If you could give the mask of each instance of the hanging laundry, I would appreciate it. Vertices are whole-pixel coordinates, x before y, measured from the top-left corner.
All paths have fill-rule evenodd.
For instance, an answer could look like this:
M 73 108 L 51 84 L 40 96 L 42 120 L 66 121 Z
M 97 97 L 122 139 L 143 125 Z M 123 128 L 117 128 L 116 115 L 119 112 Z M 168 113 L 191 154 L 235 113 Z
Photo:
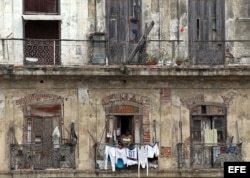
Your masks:
M 204 129 L 204 143 L 207 144 L 217 144 L 217 129 Z
M 219 157 L 221 153 L 220 147 L 213 147 L 213 162 L 215 163 L 218 158 L 219 160 Z
M 147 168 L 147 177 L 148 175 L 148 152 L 147 148 L 149 147 L 146 146 L 142 146 L 138 148 L 138 177 L 140 177 L 140 166 L 143 168 Z
M 213 135 L 213 143 L 216 144 L 218 143 L 218 136 L 217 129 L 212 129 Z
M 137 151 L 137 147 L 126 147 L 125 150 L 126 148 L 127 162 L 127 166 L 134 165 L 138 163 Z
M 119 168 L 122 168 L 126 163 L 127 165 L 127 158 L 126 149 L 118 147 L 116 149 L 116 166 L 117 164 Z M 118 164 L 119 163 L 121 164 Z M 122 164 L 124 165 L 121 165 Z
M 110 158 L 111 163 L 112 171 L 115 171 L 116 155 L 116 149 L 117 148 L 106 145 L 105 150 L 105 155 L 104 159 L 105 157 L 105 162 L 104 169 L 107 170 L 107 166 L 108 158 Z
M 148 154 L 148 158 L 152 158 L 160 156 L 159 155 L 159 151 L 158 144 L 156 143 L 152 144 L 148 144 L 147 146 Z

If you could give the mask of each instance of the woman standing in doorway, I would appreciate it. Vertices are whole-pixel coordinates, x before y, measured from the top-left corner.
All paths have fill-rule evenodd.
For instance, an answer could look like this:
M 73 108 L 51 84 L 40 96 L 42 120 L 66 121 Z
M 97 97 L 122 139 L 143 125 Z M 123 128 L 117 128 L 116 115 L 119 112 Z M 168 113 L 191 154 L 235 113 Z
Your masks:
M 132 145 L 133 143 L 133 137 L 130 132 L 131 131 L 127 130 L 126 133 L 121 136 L 121 144 L 124 146 L 128 146 L 128 147 Z

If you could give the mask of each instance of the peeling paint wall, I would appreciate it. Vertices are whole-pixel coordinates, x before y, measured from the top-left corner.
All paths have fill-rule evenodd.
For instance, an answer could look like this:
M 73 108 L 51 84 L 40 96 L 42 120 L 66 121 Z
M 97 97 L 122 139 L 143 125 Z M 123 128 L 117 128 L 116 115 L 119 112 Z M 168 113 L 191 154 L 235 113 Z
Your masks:
M 182 140 L 186 143 L 190 138 L 190 111 L 181 101 L 182 98 L 191 98 L 201 94 L 204 96 L 204 102 L 228 103 L 227 122 L 228 136 L 234 136 L 233 143 L 237 143 L 235 123 L 237 119 L 239 130 L 239 138 L 243 143 L 243 147 L 242 152 L 244 160 L 250 160 L 250 156 L 248 151 L 249 141 L 249 131 L 248 126 L 250 123 L 248 109 L 249 105 L 248 98 L 250 94 L 249 84 L 242 86 L 242 81 L 235 81 L 227 82 L 224 80 L 217 83 L 208 80 L 205 82 L 197 83 L 194 81 L 177 80 L 173 81 L 161 80 L 148 81 L 134 80 L 118 84 L 111 79 L 103 81 L 99 80 L 90 81 L 84 80 L 80 82 L 67 78 L 67 83 L 62 85 L 58 80 L 54 80 L 48 79 L 44 80 L 44 87 L 38 91 L 27 81 L 19 81 L 18 89 L 16 88 L 9 89 L 5 87 L 1 86 L 1 108 L 5 111 L 1 113 L 0 126 L 0 144 L 5 145 L 0 151 L 1 163 L 1 170 L 8 170 L 9 149 L 7 143 L 13 143 L 13 138 L 8 130 L 14 126 L 16 135 L 15 136 L 18 143 L 23 143 L 23 121 L 24 117 L 21 109 L 16 103 L 17 100 L 31 93 L 44 93 L 55 94 L 64 98 L 64 120 L 65 134 L 71 122 L 75 123 L 78 140 L 76 156 L 77 169 L 86 170 L 94 169 L 94 157 L 93 146 L 95 142 L 89 133 L 98 141 L 105 142 L 105 134 L 103 133 L 105 128 L 105 112 L 102 103 L 102 98 L 106 97 L 113 94 L 125 93 L 129 93 L 142 96 L 146 96 L 150 100 L 149 119 L 151 134 L 150 139 L 157 139 L 163 152 L 166 149 L 170 155 L 159 157 L 159 161 L 160 169 L 177 168 L 177 163 L 176 159 L 177 151 L 176 145 Z M 169 99 L 162 101 L 162 86 L 165 86 Z M 156 136 L 153 132 L 153 120 L 156 120 Z M 182 136 L 179 124 L 180 120 L 182 123 Z M 185 165 L 189 165 L 188 161 Z
M 181 40 L 188 41 L 188 17 L 189 13 L 188 8 L 188 0 L 142 0 L 142 31 L 144 31 L 146 24 L 149 24 L 153 20 L 155 21 L 155 25 L 149 35 L 148 39 L 157 40 Z M 105 18 L 106 14 L 105 5 L 105 0 L 90 0 L 82 1 L 80 0 L 74 1 L 60 0 L 60 15 L 62 18 L 60 30 L 61 39 L 74 40 L 87 40 L 90 33 L 98 32 L 105 33 L 106 31 L 106 22 Z M 249 39 L 250 35 L 248 31 L 250 24 L 249 19 L 250 13 L 248 0 L 227 0 L 225 3 L 226 12 L 225 16 L 226 30 L 226 40 L 242 40 Z M 0 3 L 0 38 L 8 39 L 9 38 L 23 38 L 23 28 L 24 22 L 22 17 L 23 13 L 22 1 L 16 0 L 11 1 L 1 0 Z M 87 43 L 82 41 L 75 42 L 63 41 L 61 44 L 62 65 L 83 65 L 88 63 Z M 22 65 L 23 61 L 23 58 L 21 41 L 17 42 L 11 41 L 5 41 L 0 44 L 0 52 L 4 54 L 0 56 L 0 63 Z M 229 42 L 227 45 L 231 49 L 233 49 L 233 44 Z M 156 47 L 155 43 L 153 46 Z
M 160 79 L 156 80 L 133 79 L 126 82 L 120 80 L 108 79 L 104 80 L 100 79 L 79 80 L 70 78 L 53 79 L 45 78 L 44 82 L 31 78 L 28 80 L 16 80 L 12 78 L 7 80 L 1 80 L 0 91 L 0 144 L 5 146 L 0 151 L 0 170 L 8 170 L 9 152 L 9 147 L 5 144 L 14 141 L 9 132 L 10 128 L 14 127 L 18 143 L 23 143 L 23 113 L 19 107 L 14 102 L 24 96 L 33 93 L 50 93 L 62 96 L 64 99 L 64 127 L 68 129 L 71 122 L 76 123 L 76 131 L 79 137 L 77 148 L 77 169 L 86 170 L 94 169 L 94 159 L 93 144 L 95 142 L 89 133 L 93 134 L 97 141 L 104 141 L 103 132 L 105 125 L 105 112 L 101 102 L 104 97 L 117 93 L 129 93 L 138 94 L 150 98 L 150 107 L 149 122 L 151 123 L 156 120 L 156 138 L 159 142 L 161 147 L 171 151 L 170 157 L 160 157 L 159 161 L 160 169 L 168 169 L 177 167 L 176 157 L 177 153 L 176 145 L 180 140 L 181 136 L 179 122 L 182 121 L 183 128 L 182 133 L 183 141 L 187 143 L 190 139 L 190 116 L 189 109 L 181 104 L 180 98 L 188 98 L 200 94 L 204 95 L 205 102 L 215 102 L 228 104 L 227 122 L 228 135 L 236 137 L 235 122 L 237 119 L 240 132 L 240 141 L 244 142 L 242 151 L 244 160 L 250 161 L 249 147 L 250 133 L 248 126 L 250 123 L 249 114 L 249 106 L 250 86 L 247 82 L 242 80 L 229 82 L 227 80 L 219 81 L 198 81 Z M 154 40 L 188 40 L 188 0 L 143 0 L 142 9 L 143 18 L 141 23 L 144 31 L 145 24 L 149 24 L 153 19 L 156 23 L 148 38 Z M 105 0 L 79 0 L 75 1 L 61 0 L 61 14 L 62 18 L 61 27 L 61 39 L 76 39 L 87 40 L 89 34 L 95 32 L 105 32 L 106 28 L 105 21 Z M 250 28 L 250 6 L 248 0 L 226 0 L 226 39 L 231 40 L 250 39 L 249 26 Z M 18 0 L 10 1 L 6 0 L 0 0 L 0 38 L 23 38 L 22 3 Z M 77 43 L 69 47 L 66 42 L 62 42 L 62 65 L 75 64 L 79 65 L 87 63 L 87 48 L 83 47 L 75 48 L 75 46 L 82 46 L 81 42 Z M 0 63 L 9 64 L 22 64 L 22 58 L 16 56 L 23 56 L 17 52 L 16 47 L 12 43 L 8 43 L 10 50 L 6 58 L 0 58 Z M 170 100 L 161 104 L 161 88 L 166 88 L 170 90 Z M 232 43 L 227 43 L 233 49 Z M 150 139 L 154 136 L 151 131 Z M 159 48 L 156 44 L 153 48 Z M 0 53 L 3 52 L 0 46 Z

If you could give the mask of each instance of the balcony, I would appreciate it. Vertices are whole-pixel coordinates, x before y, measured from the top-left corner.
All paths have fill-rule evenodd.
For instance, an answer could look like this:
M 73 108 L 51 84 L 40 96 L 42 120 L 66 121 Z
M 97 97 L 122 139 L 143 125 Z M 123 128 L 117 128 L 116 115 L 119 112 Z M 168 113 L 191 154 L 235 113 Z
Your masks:
M 195 143 L 190 145 L 179 143 L 177 145 L 178 167 L 183 169 L 188 168 L 197 168 L 201 169 L 214 168 L 223 168 L 224 166 L 224 162 L 238 162 L 242 161 L 242 155 L 241 151 L 242 149 L 242 145 L 241 143 L 237 144 L 225 144 L 221 143 L 211 144 L 199 144 Z
M 181 58 L 183 61 L 189 58 L 189 62 L 184 62 L 180 67 L 184 67 L 189 68 L 197 66 L 248 66 L 250 63 L 250 41 L 228 41 L 220 42 L 216 41 L 204 42 L 168 41 L 164 40 L 147 40 L 145 45 L 137 47 L 133 46 L 118 44 L 110 41 L 96 40 L 55 40 L 33 39 L 0 39 L 0 64 L 17 65 L 32 65 L 71 66 L 76 65 L 80 66 L 93 65 L 119 65 L 123 64 L 128 65 L 147 65 L 149 61 L 157 61 L 159 67 L 170 67 L 177 66 L 176 61 L 177 58 Z
M 11 144 L 10 147 L 10 169 L 12 170 L 23 169 L 33 169 L 40 170 L 52 168 L 75 168 L 75 146 L 71 144 L 60 144 L 57 149 L 50 148 L 49 150 L 46 145 L 38 144 Z
M 137 155 L 132 159 L 127 155 L 127 162 L 125 164 L 121 153 L 124 151 L 127 154 L 126 148 L 127 149 L 132 150 L 136 149 L 137 150 L 142 147 L 143 147 L 147 148 L 147 144 L 141 144 L 135 143 L 131 148 L 123 147 L 116 145 L 110 145 L 106 143 L 96 143 L 95 148 L 95 167 L 96 171 L 101 171 L 105 170 L 112 171 L 110 170 L 115 171 L 115 169 L 122 170 L 120 169 L 129 170 L 134 170 L 138 171 L 139 156 L 139 154 L 136 150 Z M 159 167 L 158 162 L 158 156 L 160 155 L 156 155 L 152 158 L 148 158 L 148 168 L 150 168 L 155 169 Z M 116 155 L 118 152 L 115 150 L 119 150 L 119 155 L 113 160 L 111 160 L 109 151 L 107 151 L 106 147 L 110 147 L 114 148 Z M 145 166 L 144 169 L 146 168 Z

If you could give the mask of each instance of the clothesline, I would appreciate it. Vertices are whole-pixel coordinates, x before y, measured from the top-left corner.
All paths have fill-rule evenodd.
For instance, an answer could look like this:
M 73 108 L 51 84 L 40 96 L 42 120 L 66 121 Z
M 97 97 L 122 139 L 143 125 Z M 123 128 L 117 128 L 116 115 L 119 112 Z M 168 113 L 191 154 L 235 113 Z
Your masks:
M 208 129 L 212 129 L 223 130 L 224 129 L 228 127 L 226 126 L 225 126 L 218 128 L 204 128 L 192 126 L 191 129 L 201 130 Z
M 148 145 L 152 146 L 156 144 L 159 144 L 159 142 L 153 142 L 151 143 L 133 143 L 133 146 L 139 146 Z M 116 145 L 112 143 L 113 144 L 109 143 L 104 143 L 98 142 L 97 144 L 101 145 L 105 145 L 113 147 L 111 146 L 116 147 L 120 146 L 121 145 Z M 123 146 L 121 147 L 125 147 L 127 146 Z
M 104 158 L 105 164 L 104 169 L 107 169 L 107 165 L 108 159 L 109 159 L 111 163 L 112 171 L 115 171 L 115 167 L 122 168 L 126 165 L 128 166 L 137 165 L 138 165 L 138 178 L 140 175 L 140 167 L 145 168 L 147 169 L 147 174 L 148 176 L 148 158 L 152 158 L 157 157 L 159 156 L 159 152 L 158 143 L 154 143 L 154 145 L 146 144 L 140 146 L 136 145 L 132 147 L 117 147 L 113 146 L 105 145 L 105 154 Z

